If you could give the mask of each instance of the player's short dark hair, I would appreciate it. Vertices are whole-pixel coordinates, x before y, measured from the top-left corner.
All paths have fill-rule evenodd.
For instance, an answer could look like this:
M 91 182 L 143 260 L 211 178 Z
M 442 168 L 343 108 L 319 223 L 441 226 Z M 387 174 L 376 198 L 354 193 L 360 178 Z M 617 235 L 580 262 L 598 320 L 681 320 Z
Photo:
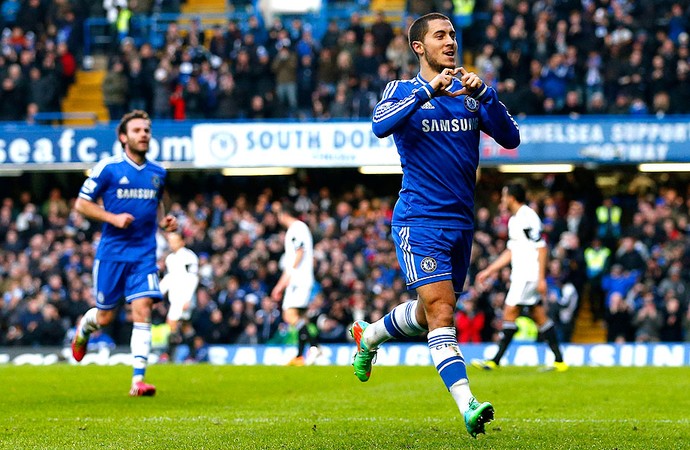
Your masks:
M 127 125 L 131 120 L 138 119 L 144 119 L 151 122 L 150 117 L 146 111 L 136 109 L 124 114 L 117 128 L 118 141 L 121 134 L 127 134 Z M 121 143 L 124 149 L 124 143 Z
M 295 218 L 297 218 L 299 214 L 295 207 L 293 203 L 289 201 L 282 201 L 280 204 L 280 208 L 278 212 L 279 213 L 283 213 Z
M 422 16 L 416 19 L 409 28 L 408 35 L 408 42 L 411 49 L 416 56 L 418 56 L 411 44 L 416 41 L 422 41 L 425 35 L 428 31 L 428 23 L 433 20 L 442 20 L 451 21 L 448 17 L 442 14 L 433 12 Z
M 514 182 L 515 183 L 510 183 L 505 186 L 508 195 L 512 196 L 520 203 L 526 203 L 526 190 L 523 184 Z

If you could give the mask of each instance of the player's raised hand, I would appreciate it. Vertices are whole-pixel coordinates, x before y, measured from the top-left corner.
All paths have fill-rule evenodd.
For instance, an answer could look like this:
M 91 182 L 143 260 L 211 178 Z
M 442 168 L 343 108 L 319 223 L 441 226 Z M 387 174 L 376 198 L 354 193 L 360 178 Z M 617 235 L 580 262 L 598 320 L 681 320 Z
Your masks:
M 124 229 L 128 227 L 134 220 L 134 216 L 129 213 L 120 213 L 115 215 L 110 223 L 114 226 L 118 228 Z
M 458 92 L 451 92 L 446 89 L 450 87 L 455 77 L 459 72 L 460 68 L 447 68 L 442 70 L 442 72 L 437 75 L 431 80 L 430 85 L 434 88 L 436 96 L 447 96 L 454 97 L 461 94 Z
M 456 69 L 461 75 L 460 79 L 464 88 L 457 92 L 458 95 L 469 95 L 471 94 L 483 85 L 483 82 L 479 76 L 473 72 L 468 72 L 464 67 L 460 67 Z
M 166 215 L 161 221 L 159 225 L 161 229 L 167 232 L 173 232 L 177 230 L 178 226 L 177 220 L 175 216 L 171 215 Z

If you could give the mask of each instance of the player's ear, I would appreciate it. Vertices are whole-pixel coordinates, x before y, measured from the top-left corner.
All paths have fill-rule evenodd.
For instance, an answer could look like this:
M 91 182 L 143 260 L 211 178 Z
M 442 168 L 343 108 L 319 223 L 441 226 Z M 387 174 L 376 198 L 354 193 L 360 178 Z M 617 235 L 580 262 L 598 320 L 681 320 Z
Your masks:
M 423 55 L 424 53 L 424 48 L 422 42 L 418 41 L 413 41 L 411 45 L 414 52 L 419 56 Z

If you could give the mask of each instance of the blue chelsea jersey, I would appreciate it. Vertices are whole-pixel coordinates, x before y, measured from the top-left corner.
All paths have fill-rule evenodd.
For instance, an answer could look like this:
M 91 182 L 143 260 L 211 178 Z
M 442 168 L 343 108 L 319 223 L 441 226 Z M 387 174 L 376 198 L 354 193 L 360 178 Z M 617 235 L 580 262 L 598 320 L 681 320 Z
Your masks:
M 105 210 L 115 214 L 126 212 L 134 216 L 132 223 L 124 230 L 107 223 L 103 224 L 101 240 L 98 245 L 96 257 L 102 260 L 129 262 L 155 258 L 156 252 L 156 234 L 158 223 L 158 205 L 161 198 L 166 178 L 166 170 L 158 164 L 148 161 L 139 166 L 124 154 L 104 159 L 94 167 L 90 176 L 82 185 L 79 196 L 93 202 L 102 199 Z
M 379 102 L 374 109 L 372 128 L 374 133 L 381 138 L 392 134 L 399 154 L 403 171 L 402 185 L 393 215 L 392 223 L 399 226 L 418 225 L 444 228 L 471 229 L 474 225 L 474 195 L 479 157 L 480 130 L 484 132 L 505 148 L 516 148 L 520 141 L 518 126 L 498 98 L 493 88 L 483 85 L 470 96 L 462 95 L 457 97 L 433 96 L 434 90 L 419 74 L 413 80 L 398 80 L 388 83 Z M 460 80 L 455 79 L 448 89 L 451 92 L 463 89 Z

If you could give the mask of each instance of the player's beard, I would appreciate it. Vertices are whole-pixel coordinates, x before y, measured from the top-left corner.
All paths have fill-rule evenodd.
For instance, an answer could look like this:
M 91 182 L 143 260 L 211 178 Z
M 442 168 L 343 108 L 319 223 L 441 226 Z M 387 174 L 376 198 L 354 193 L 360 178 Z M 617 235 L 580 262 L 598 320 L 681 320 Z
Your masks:
M 130 151 L 143 157 L 145 156 L 149 149 L 150 142 L 141 143 L 136 140 L 130 139 L 128 141 L 128 147 Z
M 429 52 L 425 51 L 423 56 L 426 60 L 427 64 L 433 71 L 437 73 L 441 73 L 445 69 L 455 69 L 455 62 L 450 65 L 446 65 L 442 63 L 435 58 L 431 57 Z

